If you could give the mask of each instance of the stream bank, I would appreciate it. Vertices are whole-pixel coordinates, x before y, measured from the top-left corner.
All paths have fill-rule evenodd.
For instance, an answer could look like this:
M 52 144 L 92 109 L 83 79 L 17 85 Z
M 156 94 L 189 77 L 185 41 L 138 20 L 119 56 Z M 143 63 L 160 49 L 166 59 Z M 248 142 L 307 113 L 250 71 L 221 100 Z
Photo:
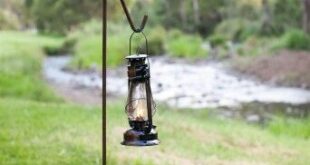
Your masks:
M 310 91 L 302 88 L 282 87 L 263 84 L 254 80 L 232 73 L 224 63 L 213 61 L 202 61 L 194 63 L 179 59 L 172 59 L 164 56 L 151 58 L 151 84 L 155 101 L 167 104 L 169 106 L 184 109 L 188 108 L 193 109 L 201 109 L 205 108 L 216 109 L 222 116 L 231 118 L 238 117 L 242 117 L 249 121 L 258 122 L 263 122 L 271 115 L 275 113 L 281 112 L 287 115 L 297 117 L 303 117 L 307 116 L 310 109 Z M 59 56 L 55 57 L 47 57 L 44 64 L 44 74 L 47 80 L 58 86 L 69 85 L 73 90 L 82 89 L 89 89 L 93 93 L 100 93 L 102 88 L 102 79 L 99 73 L 87 73 L 71 72 L 63 69 L 70 60 L 71 56 Z M 126 67 L 124 66 L 114 69 L 107 69 L 107 97 L 115 96 L 118 97 L 126 97 L 127 87 Z

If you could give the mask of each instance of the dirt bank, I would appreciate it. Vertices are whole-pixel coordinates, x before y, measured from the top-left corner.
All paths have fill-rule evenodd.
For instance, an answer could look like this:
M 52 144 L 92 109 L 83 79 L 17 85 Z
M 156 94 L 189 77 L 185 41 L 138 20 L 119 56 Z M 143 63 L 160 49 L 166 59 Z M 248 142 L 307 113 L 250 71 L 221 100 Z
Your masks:
M 247 75 L 256 77 L 262 81 L 283 86 L 289 86 L 305 88 L 310 89 L 310 52 L 290 51 L 285 50 L 274 54 L 274 55 L 255 57 L 246 57 L 236 58 L 233 63 L 233 67 L 242 73 Z

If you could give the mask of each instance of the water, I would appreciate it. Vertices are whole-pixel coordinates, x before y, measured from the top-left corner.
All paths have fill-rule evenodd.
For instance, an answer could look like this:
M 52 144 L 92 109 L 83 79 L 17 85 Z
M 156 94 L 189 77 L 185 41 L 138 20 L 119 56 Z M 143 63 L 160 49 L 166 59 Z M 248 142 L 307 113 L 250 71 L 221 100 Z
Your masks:
M 224 65 L 220 63 L 213 62 L 194 64 L 190 64 L 184 61 L 174 62 L 167 58 L 163 57 L 151 59 L 151 78 L 153 93 L 155 100 L 165 102 L 171 106 L 182 108 L 204 108 L 233 107 L 237 107 L 245 103 L 257 102 L 266 103 L 280 103 L 296 105 L 300 105 L 310 103 L 310 91 L 304 89 L 284 87 L 277 87 L 259 83 L 255 81 L 238 76 L 230 73 Z M 108 70 L 107 83 L 107 91 L 110 93 L 119 93 L 124 95 L 127 92 L 126 67 L 116 70 Z
M 67 71 L 64 69 L 66 66 L 70 61 L 71 57 L 69 56 L 54 56 L 52 57 L 47 57 L 44 62 L 43 69 L 44 75 L 47 80 L 60 85 L 62 84 L 71 85 L 77 87 L 82 87 L 95 88 L 102 89 L 102 78 L 98 73 L 94 72 L 89 72 L 85 73 L 79 72 L 78 73 L 72 72 Z
M 298 112 L 297 116 L 301 114 L 307 114 L 310 109 L 310 91 L 305 89 L 285 87 L 280 87 L 263 84 L 250 79 L 241 77 L 230 72 L 227 67 L 221 63 L 215 62 L 201 62 L 192 64 L 183 60 L 170 59 L 165 57 L 151 58 L 151 84 L 154 98 L 156 102 L 162 102 L 167 104 L 172 107 L 197 109 L 206 108 L 216 108 L 223 112 L 224 116 L 243 116 L 244 113 L 251 120 L 260 120 L 261 117 L 278 109 L 290 115 Z M 101 76 L 97 73 L 75 73 L 66 71 L 63 69 L 68 63 L 71 57 L 67 56 L 61 56 L 57 57 L 49 57 L 45 60 L 44 67 L 44 74 L 47 79 L 62 84 L 69 84 L 86 87 L 102 89 Z M 127 96 L 127 88 L 126 65 L 116 69 L 107 69 L 107 95 Z

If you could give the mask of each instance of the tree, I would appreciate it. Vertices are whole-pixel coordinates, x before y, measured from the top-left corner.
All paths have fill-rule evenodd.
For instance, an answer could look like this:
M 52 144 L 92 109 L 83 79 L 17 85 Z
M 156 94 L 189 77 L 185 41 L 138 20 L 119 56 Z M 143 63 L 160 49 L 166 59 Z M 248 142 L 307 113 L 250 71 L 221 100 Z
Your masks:
M 303 28 L 306 33 L 310 34 L 310 0 L 303 0 Z
M 63 34 L 69 31 L 78 25 L 92 18 L 102 18 L 102 0 L 26 0 L 26 4 L 30 10 L 35 22 L 36 26 L 39 31 L 43 32 Z
M 274 23 L 276 30 L 280 33 L 282 33 L 289 29 L 296 28 L 297 28 L 301 29 L 302 15 L 302 8 L 300 4 L 301 1 L 297 0 L 276 0 L 274 7 L 273 15 Z
M 263 11 L 262 16 L 263 14 L 262 19 L 261 33 L 264 34 L 268 34 L 268 35 L 272 33 L 273 33 L 272 17 L 270 8 L 269 3 L 269 1 L 267 0 L 262 0 L 262 13 Z

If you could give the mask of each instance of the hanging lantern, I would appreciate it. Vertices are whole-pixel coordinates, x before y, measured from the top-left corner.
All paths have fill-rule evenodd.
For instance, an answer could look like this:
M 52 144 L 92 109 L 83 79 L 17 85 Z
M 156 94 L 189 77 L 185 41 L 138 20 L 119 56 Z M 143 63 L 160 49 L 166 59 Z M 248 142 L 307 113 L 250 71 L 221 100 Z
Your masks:
M 124 140 L 122 143 L 123 145 L 138 146 L 146 146 L 155 145 L 159 144 L 158 136 L 155 129 L 152 118 L 155 111 L 155 104 L 153 100 L 151 88 L 150 83 L 150 65 L 147 54 L 140 54 L 136 53 L 138 54 L 126 56 L 126 60 L 128 61 L 128 96 L 126 105 L 125 110 L 126 111 L 131 129 L 127 130 L 124 134 Z M 130 38 L 130 47 L 129 52 L 131 55 L 131 38 L 136 33 L 133 33 Z M 147 40 L 143 32 L 142 33 L 145 38 L 146 42 L 146 52 L 148 52 L 147 44 Z

